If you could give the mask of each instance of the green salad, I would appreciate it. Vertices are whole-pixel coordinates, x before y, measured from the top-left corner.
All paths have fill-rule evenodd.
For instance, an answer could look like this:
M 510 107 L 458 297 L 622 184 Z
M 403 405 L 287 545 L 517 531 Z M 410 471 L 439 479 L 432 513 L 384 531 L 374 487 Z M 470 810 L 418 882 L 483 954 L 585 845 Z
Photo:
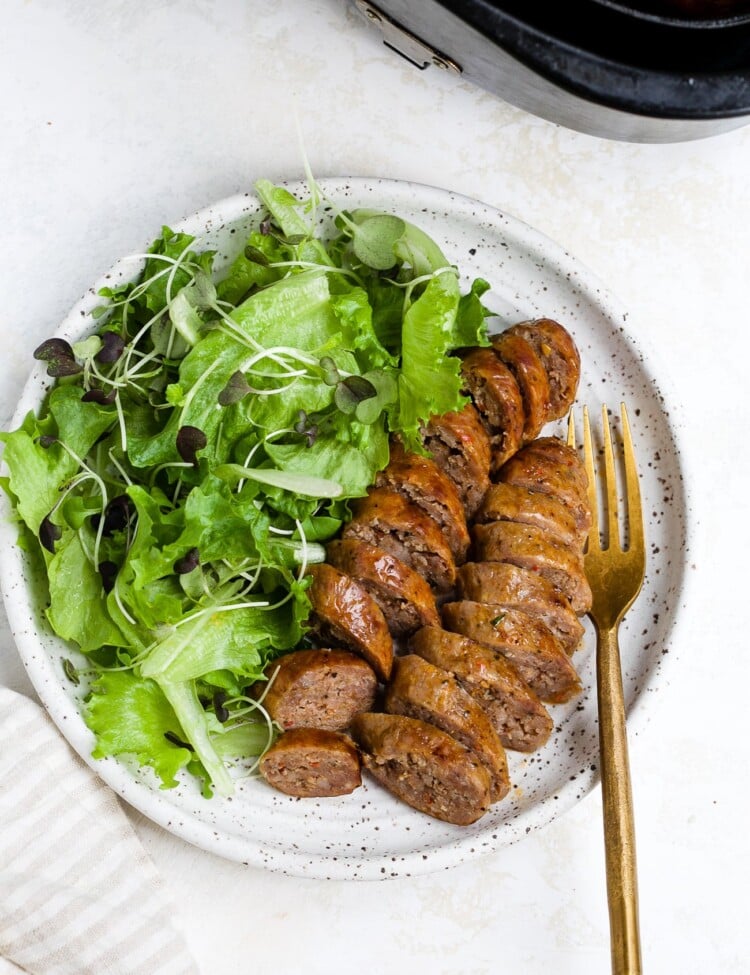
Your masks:
M 348 500 L 363 495 L 389 460 L 389 435 L 398 434 L 410 449 L 421 451 L 420 428 L 432 415 L 463 408 L 458 348 L 487 344 L 482 279 L 461 295 L 457 271 L 427 234 L 395 215 L 366 210 L 338 211 L 311 180 L 308 199 L 298 200 L 285 189 L 262 180 L 255 186 L 263 209 L 241 251 L 220 276 L 213 271 L 214 252 L 200 249 L 192 236 L 165 228 L 149 249 L 137 280 L 102 290 L 90 336 L 74 344 L 52 337 L 34 352 L 55 380 L 37 417 L 30 412 L 18 429 L 1 435 L 8 476 L 2 479 L 21 527 L 19 543 L 45 566 L 49 592 L 46 616 L 53 631 L 81 652 L 62 661 L 65 678 L 86 687 L 84 716 L 96 739 L 94 757 L 129 755 L 152 768 L 164 788 L 173 787 L 182 768 L 201 778 L 204 794 L 231 795 L 233 764 L 247 773 L 277 733 L 258 696 L 248 693 L 271 659 L 306 643 L 306 565 L 325 559 L 324 545 L 348 518 Z M 322 205 L 337 216 L 320 220 Z

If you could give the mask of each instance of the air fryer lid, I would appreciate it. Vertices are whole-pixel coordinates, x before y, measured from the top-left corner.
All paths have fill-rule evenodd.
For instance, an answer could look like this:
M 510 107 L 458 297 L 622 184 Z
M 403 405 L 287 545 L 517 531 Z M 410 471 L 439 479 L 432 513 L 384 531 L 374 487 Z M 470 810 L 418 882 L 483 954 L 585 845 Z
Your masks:
M 614 4 L 600 0 L 568 0 L 564 6 L 538 8 L 520 0 L 437 0 L 440 4 L 535 72 L 561 88 L 589 100 L 621 110 L 651 117 L 693 119 L 724 118 L 750 114 L 750 16 L 738 17 L 722 26 L 716 23 L 704 30 L 669 19 L 644 19 L 622 2 Z
M 602 5 L 636 17 L 687 27 L 692 26 L 700 29 L 727 26 L 745 21 L 750 18 L 750 0 L 628 0 L 593 0 Z

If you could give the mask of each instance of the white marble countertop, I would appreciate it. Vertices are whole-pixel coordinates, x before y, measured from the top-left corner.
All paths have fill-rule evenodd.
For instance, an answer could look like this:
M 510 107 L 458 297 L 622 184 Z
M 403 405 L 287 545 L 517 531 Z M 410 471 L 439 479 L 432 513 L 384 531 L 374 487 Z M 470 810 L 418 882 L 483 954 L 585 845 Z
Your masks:
M 655 973 L 747 972 L 750 947 L 746 911 L 748 781 L 744 690 L 750 674 L 745 613 L 750 514 L 748 452 L 742 441 L 747 395 L 746 337 L 750 280 L 750 128 L 698 143 L 667 146 L 620 145 L 559 129 L 433 69 L 420 74 L 388 52 L 343 1 L 333 0 L 202 0 L 81 3 L 74 0 L 5 0 L 3 15 L 0 275 L 3 347 L 0 416 L 7 423 L 38 342 L 49 335 L 85 288 L 119 256 L 140 246 L 158 227 L 215 200 L 249 188 L 256 177 L 297 177 L 301 170 L 293 115 L 298 112 L 312 168 L 318 176 L 340 174 L 403 178 L 456 190 L 511 212 L 561 243 L 607 282 L 645 332 L 683 397 L 694 506 L 692 600 L 667 689 L 655 698 L 649 722 L 632 745 L 645 969 Z M 276 974 L 338 975 L 352 969 L 433 975 L 506 971 L 528 975 L 594 975 L 608 970 L 609 956 L 599 790 L 565 816 L 515 847 L 437 875 L 382 884 L 303 881 L 241 867 L 196 850 L 133 814 L 136 828 L 173 894 L 187 939 L 204 973 L 270 969 Z M 15 652 L 4 618 L 0 681 L 33 694 Z

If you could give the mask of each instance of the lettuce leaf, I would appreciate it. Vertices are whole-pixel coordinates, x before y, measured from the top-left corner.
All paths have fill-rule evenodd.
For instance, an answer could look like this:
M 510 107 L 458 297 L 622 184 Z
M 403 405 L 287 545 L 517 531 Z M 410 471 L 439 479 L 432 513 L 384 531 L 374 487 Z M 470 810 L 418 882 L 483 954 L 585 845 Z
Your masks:
M 410 448 L 421 451 L 419 428 L 434 414 L 462 408 L 459 350 L 486 343 L 485 281 L 460 294 L 458 277 L 435 240 L 397 215 L 365 210 L 338 214 L 334 239 L 316 237 L 318 190 L 306 202 L 264 180 L 256 188 L 267 213 L 218 281 L 213 274 L 214 253 L 197 251 L 193 237 L 165 228 L 153 243 L 139 279 L 101 291 L 107 302 L 93 313 L 100 331 L 72 346 L 60 339 L 51 345 L 64 352 L 66 371 L 44 402 L 39 418 L 29 414 L 18 430 L 1 435 L 9 477 L 0 479 L 49 577 L 48 620 L 57 634 L 81 647 L 95 676 L 85 716 L 97 739 L 95 757 L 132 754 L 170 788 L 183 768 L 225 795 L 233 790 L 225 759 L 260 752 L 269 742 L 269 721 L 243 724 L 249 684 L 263 679 L 266 663 L 302 643 L 311 606 L 299 565 L 325 558 L 323 545 L 349 516 L 347 500 L 365 494 L 389 459 L 389 435 L 399 434 Z M 104 665 L 130 669 L 103 671 Z
M 134 755 L 141 765 L 149 765 L 161 781 L 162 789 L 177 786 L 176 774 L 193 760 L 193 754 L 189 748 L 181 747 L 164 736 L 169 733 L 177 740 L 184 740 L 184 732 L 174 710 L 158 684 L 151 680 L 145 680 L 128 671 L 102 672 L 97 678 L 84 709 L 86 723 L 96 736 L 96 743 L 92 754 L 95 759 L 109 756 Z

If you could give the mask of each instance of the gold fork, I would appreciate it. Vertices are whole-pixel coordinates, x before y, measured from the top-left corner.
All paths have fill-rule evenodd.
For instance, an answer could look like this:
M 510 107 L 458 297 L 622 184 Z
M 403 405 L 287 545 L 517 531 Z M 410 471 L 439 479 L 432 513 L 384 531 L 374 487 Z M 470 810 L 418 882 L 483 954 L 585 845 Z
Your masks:
M 583 408 L 583 445 L 593 523 L 589 534 L 585 556 L 585 569 L 593 594 L 591 617 L 597 632 L 597 688 L 606 870 L 613 975 L 638 975 L 642 972 L 639 931 L 637 881 L 634 823 L 618 633 L 619 624 L 641 590 L 645 569 L 645 547 L 639 485 L 626 406 L 621 403 L 622 433 L 626 507 L 623 524 L 627 529 L 627 549 L 621 544 L 614 456 L 607 407 L 602 407 L 602 437 L 604 468 L 600 475 L 607 513 L 607 543 L 601 543 L 597 481 L 588 410 Z M 568 444 L 575 447 L 575 423 L 571 412 L 568 427 Z

